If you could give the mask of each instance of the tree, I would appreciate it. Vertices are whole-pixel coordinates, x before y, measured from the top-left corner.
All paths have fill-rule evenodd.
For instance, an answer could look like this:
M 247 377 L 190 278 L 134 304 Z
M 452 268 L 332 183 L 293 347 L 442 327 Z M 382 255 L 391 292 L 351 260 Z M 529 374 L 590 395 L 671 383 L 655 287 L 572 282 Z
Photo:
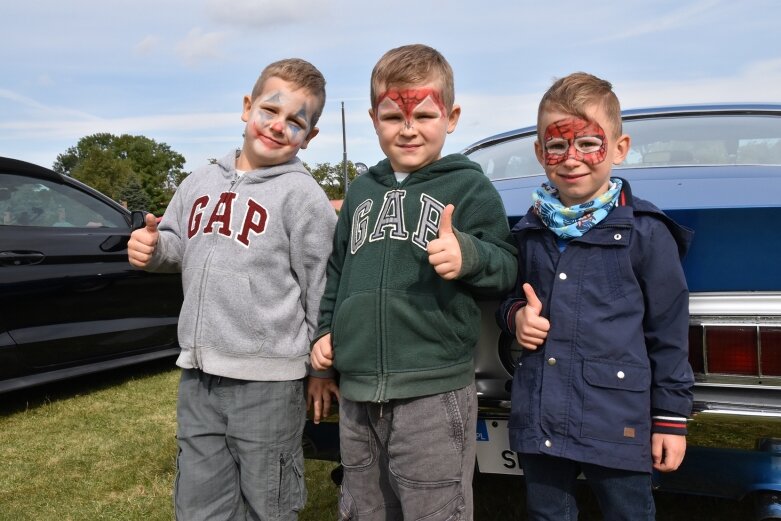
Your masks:
M 174 151 L 165 143 L 159 143 L 146 137 L 125 134 L 118 136 L 107 133 L 99 133 L 81 138 L 75 147 L 71 147 L 64 153 L 58 155 L 53 167 L 55 171 L 78 179 L 95 188 L 118 201 L 127 201 L 129 209 L 145 209 L 159 216 L 163 213 L 176 188 L 188 173 L 183 170 L 185 160 L 182 155 Z M 146 204 L 143 208 L 137 204 Z
M 343 160 L 337 164 L 333 165 L 329 163 L 319 163 L 314 167 L 309 167 L 305 162 L 304 164 L 326 193 L 329 199 L 336 200 L 344 198 L 344 181 Z M 358 175 L 354 164 L 348 160 L 347 164 L 348 178 L 350 182 Z

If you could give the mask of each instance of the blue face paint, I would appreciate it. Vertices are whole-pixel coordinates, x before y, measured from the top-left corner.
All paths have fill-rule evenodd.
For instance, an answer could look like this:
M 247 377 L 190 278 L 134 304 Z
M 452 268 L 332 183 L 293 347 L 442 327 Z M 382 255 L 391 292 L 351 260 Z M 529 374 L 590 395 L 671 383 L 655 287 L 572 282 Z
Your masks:
M 289 102 L 282 92 L 277 91 L 263 99 L 262 103 L 266 105 L 270 105 L 270 107 L 260 107 L 259 112 L 260 121 L 265 124 L 270 124 L 274 118 L 283 112 Z M 299 134 L 307 127 L 306 123 L 300 123 L 295 121 L 287 120 L 284 124 L 289 131 L 291 139 L 296 139 Z M 293 117 L 303 122 L 308 122 L 307 109 L 306 104 L 298 110 Z

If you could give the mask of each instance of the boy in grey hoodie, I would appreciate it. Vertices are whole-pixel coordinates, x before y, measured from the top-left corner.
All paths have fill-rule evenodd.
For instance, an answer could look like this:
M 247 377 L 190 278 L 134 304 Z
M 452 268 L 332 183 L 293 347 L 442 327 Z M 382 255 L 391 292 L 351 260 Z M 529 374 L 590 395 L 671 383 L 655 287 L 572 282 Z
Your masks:
M 318 305 L 325 284 L 325 271 L 336 215 L 322 190 L 296 156 L 318 134 L 317 121 L 325 103 L 325 79 L 315 67 L 301 59 L 286 59 L 268 65 L 258 79 L 250 96 L 244 96 L 242 120 L 246 123 L 242 148 L 192 173 L 179 186 L 158 227 L 153 215 L 146 216 L 146 226 L 133 232 L 128 245 L 129 263 L 148 271 L 181 272 L 185 296 L 177 328 L 181 353 L 176 363 L 182 369 L 177 408 L 177 437 L 179 448 L 174 496 L 177 519 L 189 521 L 220 519 L 274 519 L 295 520 L 306 499 L 301 442 L 307 404 L 315 404 L 315 420 L 327 413 L 331 394 L 337 394 L 335 383 L 326 372 L 309 378 L 306 399 L 304 392 L 310 341 L 317 324 Z

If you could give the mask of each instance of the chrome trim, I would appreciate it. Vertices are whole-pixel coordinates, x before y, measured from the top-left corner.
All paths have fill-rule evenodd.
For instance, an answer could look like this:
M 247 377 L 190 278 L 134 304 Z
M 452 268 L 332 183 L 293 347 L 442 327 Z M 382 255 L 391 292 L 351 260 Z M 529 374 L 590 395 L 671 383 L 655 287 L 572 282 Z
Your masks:
M 767 411 L 756 411 L 743 409 L 721 408 L 714 408 L 710 409 L 704 409 L 696 414 L 715 414 L 731 416 L 745 416 L 767 418 L 776 418 L 781 419 L 781 412 Z
M 734 388 L 744 390 L 754 390 L 762 392 L 767 391 L 781 391 L 781 385 L 755 385 L 731 383 L 718 383 L 696 382 L 694 387 L 699 388 L 699 387 L 706 388 L 711 387 L 721 389 L 725 389 Z M 739 378 L 737 377 L 757 379 L 755 377 L 742 375 L 732 376 L 732 378 Z M 779 380 L 780 384 L 781 380 Z
M 694 317 L 705 316 L 709 317 L 713 316 L 732 319 L 736 316 L 748 316 L 752 315 L 770 318 L 777 317 L 781 322 L 781 292 L 716 292 L 712 293 L 691 293 L 689 303 L 690 315 Z

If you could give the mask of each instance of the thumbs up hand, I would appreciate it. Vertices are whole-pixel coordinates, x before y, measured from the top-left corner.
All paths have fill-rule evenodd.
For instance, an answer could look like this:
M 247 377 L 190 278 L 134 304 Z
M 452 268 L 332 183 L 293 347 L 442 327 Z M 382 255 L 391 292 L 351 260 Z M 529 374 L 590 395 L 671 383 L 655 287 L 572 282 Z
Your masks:
M 432 265 L 439 276 L 446 280 L 451 280 L 455 279 L 459 276 L 462 265 L 462 256 L 460 247 L 452 226 L 452 217 L 454 210 L 453 204 L 448 204 L 444 209 L 441 215 L 438 231 L 438 238 L 433 240 L 428 243 L 427 250 L 429 257 L 429 263 Z
M 159 237 L 158 227 L 156 218 L 153 214 L 149 213 L 145 217 L 145 226 L 132 232 L 127 246 L 129 263 L 133 266 L 143 268 L 147 266 L 156 247 Z
M 550 327 L 550 323 L 545 317 L 541 316 L 543 306 L 531 285 L 525 282 L 523 288 L 527 304 L 517 312 L 515 316 L 516 334 L 516 339 L 519 344 L 526 349 L 535 350 L 542 345 L 547 337 Z

